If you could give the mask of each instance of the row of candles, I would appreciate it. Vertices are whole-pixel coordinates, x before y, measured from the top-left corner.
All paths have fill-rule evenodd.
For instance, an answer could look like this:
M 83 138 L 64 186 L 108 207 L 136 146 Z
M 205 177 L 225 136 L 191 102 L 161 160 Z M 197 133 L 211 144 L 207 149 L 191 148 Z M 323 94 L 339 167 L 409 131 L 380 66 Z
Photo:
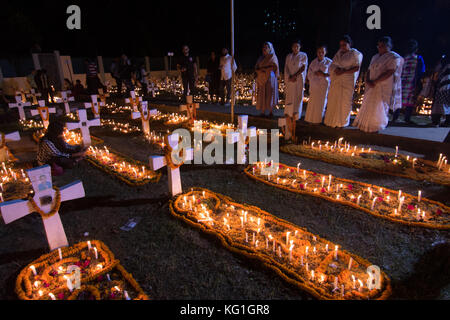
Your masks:
M 74 288 L 71 277 L 67 276 L 66 273 L 69 273 L 69 270 L 64 268 L 63 266 L 59 266 L 57 270 L 57 275 L 63 275 L 63 279 L 65 280 L 67 288 L 71 292 L 73 292 Z M 103 268 L 103 264 L 99 261 L 98 250 L 96 247 L 91 245 L 91 241 L 87 241 L 88 255 L 92 252 L 94 253 L 95 260 L 97 260 L 96 269 L 101 271 Z M 41 285 L 41 281 L 35 279 L 33 286 L 37 289 L 39 289 Z M 32 272 L 35 277 L 37 276 L 37 271 L 35 266 L 31 265 L 29 268 Z M 61 248 L 57 248 L 58 252 L 59 260 L 63 260 Z M 126 300 L 131 300 L 126 289 L 123 293 Z M 48 295 L 51 300 L 57 300 L 54 294 L 50 292 Z M 42 297 L 44 293 L 42 290 L 38 290 L 39 297 Z M 106 274 L 106 277 L 109 282 L 111 282 L 110 274 Z M 114 289 L 119 292 L 122 290 L 117 286 L 115 286 Z
M 400 216 L 404 214 L 411 218 L 418 220 L 426 220 L 433 217 L 427 204 L 422 201 L 422 191 L 418 189 L 417 196 L 417 201 L 406 195 L 400 189 L 395 196 L 391 197 L 391 195 L 381 187 L 374 186 L 370 187 L 359 188 L 357 184 L 353 185 L 349 190 L 349 186 L 339 182 L 337 178 L 333 179 L 332 175 L 319 177 L 313 173 L 300 169 L 301 163 L 297 164 L 297 170 L 292 171 L 288 168 L 284 169 L 278 166 L 274 174 L 261 175 L 263 168 L 273 168 L 273 162 L 260 162 L 253 165 L 252 172 L 253 176 L 260 175 L 265 176 L 268 181 L 278 185 L 287 186 L 294 189 L 299 189 L 316 193 L 322 193 L 326 192 L 332 197 L 331 193 L 335 193 L 335 199 L 339 201 L 347 201 L 356 202 L 356 205 L 360 206 L 364 203 L 373 211 L 375 211 L 377 203 L 381 202 L 390 207 L 394 216 Z M 409 213 L 405 208 L 411 205 L 415 208 Z M 359 195 L 353 191 L 353 187 L 361 189 Z
M 360 147 L 359 149 L 357 145 L 353 146 L 348 142 L 344 141 L 344 138 L 341 138 L 331 143 L 328 141 L 324 142 L 320 140 L 316 141 L 308 142 L 305 139 L 303 142 L 303 146 L 308 146 L 314 150 L 324 151 L 335 152 L 343 154 L 351 154 L 351 156 L 358 155 L 364 153 L 372 153 L 372 148 L 368 148 Z
M 284 232 L 281 240 L 277 240 L 276 236 L 272 235 L 266 222 L 256 214 L 254 215 L 247 210 L 239 209 L 232 205 L 225 204 L 221 211 L 226 212 L 222 219 L 215 220 L 213 217 L 217 212 L 208 209 L 202 200 L 207 200 L 207 195 L 205 191 L 189 196 L 183 196 L 182 209 L 194 212 L 198 217 L 197 221 L 201 223 L 210 224 L 213 228 L 216 224 L 216 228 L 221 226 L 232 235 L 240 233 L 239 229 L 242 230 L 242 236 L 246 245 L 250 245 L 256 249 L 261 250 L 274 255 L 281 259 L 285 255 L 293 267 L 298 261 L 298 267 L 303 268 L 309 276 L 310 281 L 316 281 L 320 284 L 325 282 L 327 276 L 323 274 L 316 274 L 316 272 L 312 267 L 315 263 L 313 258 L 320 259 L 332 253 L 334 258 L 333 266 L 337 268 L 336 262 L 344 263 L 339 258 L 339 245 L 330 248 L 328 244 L 323 244 L 317 243 L 317 239 L 314 235 L 310 240 L 316 245 L 308 246 L 300 246 L 296 244 L 296 240 L 300 241 L 305 240 L 305 235 L 297 230 L 293 230 Z M 350 289 L 361 291 L 365 288 L 362 280 L 352 275 L 353 286 Z M 343 297 L 346 289 L 343 283 L 340 287 L 337 276 L 334 281 L 333 293 L 339 289 Z M 346 269 L 351 270 L 352 268 L 353 260 L 350 256 Z M 294 259 L 295 248 L 299 248 L 297 252 L 298 259 Z M 372 289 L 372 286 L 368 282 L 367 289 Z M 364 271 L 360 270 L 360 278 L 363 275 Z
M 137 165 L 129 163 L 119 156 L 115 154 L 110 152 L 106 146 L 100 149 L 96 147 L 90 146 L 88 149 L 87 155 L 102 164 L 109 167 L 120 174 L 125 175 L 133 179 L 138 180 L 152 179 L 152 173 L 144 166 L 141 167 Z
M 102 126 L 106 126 L 111 127 L 113 131 L 117 131 L 121 133 L 127 134 L 130 133 L 141 132 L 141 129 L 137 126 L 131 124 L 127 122 L 119 122 L 112 119 L 102 119 L 101 122 Z

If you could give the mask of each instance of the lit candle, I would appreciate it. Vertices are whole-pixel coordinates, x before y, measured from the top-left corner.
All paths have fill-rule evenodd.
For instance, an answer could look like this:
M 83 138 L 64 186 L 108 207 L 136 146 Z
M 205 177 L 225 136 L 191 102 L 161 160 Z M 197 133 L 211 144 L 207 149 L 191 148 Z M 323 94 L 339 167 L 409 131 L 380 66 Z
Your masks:
M 291 263 L 292 257 L 292 252 L 294 245 L 292 244 L 289 249 L 289 260 Z
M 96 247 L 92 248 L 94 249 L 95 257 L 95 259 L 98 259 L 98 252 Z
M 288 245 L 289 240 L 289 236 L 291 232 L 286 232 L 286 245 Z
M 398 196 L 399 201 L 400 200 L 402 193 L 401 189 L 400 191 L 399 189 Z
M 399 150 L 398 146 L 396 146 L 396 149 L 395 158 L 399 157 L 398 156 L 398 150 Z
M 30 268 L 32 271 L 35 277 L 37 274 L 36 269 L 34 265 L 33 265 L 31 266 L 30 267 Z
M 335 252 L 334 257 L 336 261 L 338 258 L 338 247 L 336 244 L 335 248 Z
M 73 285 L 71 280 L 70 277 L 67 277 L 67 282 L 66 280 L 67 286 L 70 292 L 74 291 L 73 290 Z
M 422 192 L 419 190 L 418 193 L 418 201 L 420 204 L 421 200 Z
M 55 294 L 49 293 L 49 295 L 52 300 L 56 300 L 56 297 L 53 295 Z
M 247 244 L 248 242 L 248 233 L 246 231 L 246 240 L 245 240 Z
M 348 266 L 348 270 L 351 270 L 352 263 L 353 261 L 352 257 L 350 257 Z
M 359 195 L 357 199 L 357 203 L 358 207 L 360 204 L 360 200 L 362 196 L 363 195 Z
M 375 197 L 372 202 L 371 210 L 373 211 L 376 203 L 377 197 Z
M 87 240 L 88 250 L 91 250 L 91 243 L 92 242 L 88 241 Z
M 58 248 L 59 259 L 62 260 L 62 255 L 61 248 Z
M 244 219 L 241 215 L 240 219 L 241 221 L 241 228 L 245 227 L 244 226 Z
M 315 280 L 315 275 L 314 270 L 311 270 L 311 280 L 315 281 L 313 280 Z

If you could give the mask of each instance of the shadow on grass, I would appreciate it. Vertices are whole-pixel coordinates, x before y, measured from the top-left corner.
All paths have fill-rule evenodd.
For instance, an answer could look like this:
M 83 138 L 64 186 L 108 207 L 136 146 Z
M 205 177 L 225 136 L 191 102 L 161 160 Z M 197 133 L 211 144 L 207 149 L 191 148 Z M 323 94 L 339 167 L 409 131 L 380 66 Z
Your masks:
M 439 298 L 442 289 L 450 283 L 450 243 L 444 243 L 436 246 L 424 254 L 415 265 L 413 274 L 407 278 L 393 283 L 393 292 L 392 299 L 428 300 Z
M 147 198 L 131 199 L 115 201 L 113 199 L 117 196 L 113 195 L 106 195 L 108 196 L 82 198 L 61 204 L 61 211 L 65 213 L 66 212 L 85 210 L 91 209 L 97 207 L 127 207 L 143 205 L 150 204 L 157 204 L 160 208 L 170 199 L 169 195 L 157 198 Z

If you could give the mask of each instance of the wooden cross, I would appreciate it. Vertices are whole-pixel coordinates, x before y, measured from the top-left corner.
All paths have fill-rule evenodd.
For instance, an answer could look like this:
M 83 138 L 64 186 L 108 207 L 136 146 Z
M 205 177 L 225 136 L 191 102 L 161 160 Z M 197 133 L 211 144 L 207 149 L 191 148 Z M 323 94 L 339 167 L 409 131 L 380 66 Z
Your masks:
M 133 109 L 133 112 L 137 112 L 139 111 L 138 107 L 142 101 L 142 97 L 137 97 L 135 93 L 135 91 L 130 91 L 130 98 L 126 98 L 125 101 L 127 103 L 131 105 Z
M 46 106 L 45 105 L 45 100 L 39 100 L 39 107 L 36 109 L 31 110 L 31 115 L 33 116 L 40 115 L 45 129 L 47 129 L 48 125 L 49 125 L 50 113 L 56 113 L 56 108 L 50 108 Z
M 87 120 L 87 113 L 85 109 L 80 109 L 79 108 L 78 113 L 79 122 L 68 122 L 67 121 L 66 126 L 69 130 L 80 129 L 81 131 L 83 142 L 83 147 L 87 147 L 91 145 L 91 138 L 90 134 L 89 127 L 94 126 L 101 126 L 101 123 L 99 118 L 93 119 L 91 120 Z
M 157 111 L 156 109 L 148 110 L 148 102 L 146 101 L 142 101 L 141 103 L 141 107 L 139 112 L 133 112 L 132 115 L 132 119 L 138 119 L 140 118 L 142 122 L 142 128 L 143 132 L 147 135 L 150 134 L 150 129 L 149 120 L 151 116 L 153 116 L 157 115 Z
M 193 148 L 185 149 L 183 155 L 183 159 L 179 159 L 178 157 L 172 157 L 172 154 L 179 154 L 178 150 L 179 142 L 179 134 L 171 134 L 173 135 L 166 136 L 165 140 L 168 145 L 165 149 L 165 156 L 150 156 L 149 161 L 151 170 L 155 171 L 167 165 L 168 175 L 168 179 L 169 189 L 172 196 L 175 196 L 182 193 L 182 189 L 180 171 L 179 166 L 184 162 L 193 160 Z M 178 163 L 178 166 L 173 167 L 174 162 Z M 173 152 L 171 153 L 169 149 L 173 149 Z M 171 159 L 168 161 L 171 163 L 168 163 L 167 159 Z
M 29 94 L 27 94 L 27 97 L 30 98 L 31 96 L 32 100 L 32 105 L 37 105 L 38 103 L 37 97 L 41 97 L 41 93 L 36 93 L 34 89 L 31 89 Z
M 21 138 L 19 132 L 17 131 L 12 133 L 3 135 L 3 133 L 1 133 L 2 139 L 3 140 L 2 143 L 3 144 L 0 148 L 0 162 L 5 162 L 10 161 L 10 157 L 8 149 L 6 146 L 6 143 L 12 141 L 20 141 Z
M 65 111 L 66 114 L 70 114 L 71 112 L 70 108 L 69 101 L 75 101 L 74 97 L 72 96 L 69 97 L 68 94 L 71 92 L 69 91 L 61 91 L 61 96 L 62 102 L 59 103 L 64 103 Z
M 52 186 L 51 168 L 48 164 L 44 166 L 26 170 L 34 191 L 33 201 L 42 213 L 43 222 L 50 250 L 54 250 L 64 246 L 68 246 L 68 242 L 60 217 L 58 210 L 53 215 L 45 216 L 50 213 L 55 206 L 57 200 L 56 191 Z M 26 216 L 31 213 L 36 212 L 30 200 L 14 200 L 5 202 L 0 204 L 0 210 L 5 224 L 8 224 L 21 218 Z M 77 181 L 59 189 L 60 197 L 60 201 L 63 202 L 85 197 L 85 192 L 81 181 Z
M 24 111 L 24 107 L 32 106 L 31 105 L 31 103 L 27 102 L 22 102 L 22 97 L 20 96 L 16 96 L 15 99 L 16 99 L 16 103 L 9 103 L 9 108 L 18 108 L 19 114 L 19 116 L 21 120 L 26 120 L 25 112 Z
M 106 105 L 105 104 L 105 103 L 101 101 L 99 103 L 98 100 L 97 95 L 91 95 L 91 103 L 86 103 L 84 104 L 85 108 L 91 108 L 95 118 L 100 118 L 100 115 L 101 107 Z
M 186 99 L 187 103 L 183 105 L 180 105 L 179 110 L 180 111 L 186 111 L 189 123 L 193 124 L 196 119 L 196 115 L 197 109 L 199 109 L 200 108 L 199 103 L 193 103 L 193 97 L 191 96 L 187 96 Z

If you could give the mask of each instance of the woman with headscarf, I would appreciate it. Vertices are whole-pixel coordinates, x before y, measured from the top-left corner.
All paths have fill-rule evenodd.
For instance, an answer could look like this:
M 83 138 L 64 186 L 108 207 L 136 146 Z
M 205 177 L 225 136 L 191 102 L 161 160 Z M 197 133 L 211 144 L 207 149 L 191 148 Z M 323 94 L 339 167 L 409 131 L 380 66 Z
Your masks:
M 285 103 L 285 111 L 284 111 L 286 123 L 286 130 L 285 137 L 287 141 L 293 136 L 295 137 L 295 122 L 300 119 L 302 114 L 303 99 L 304 93 L 304 84 L 306 79 L 306 75 L 308 63 L 308 58 L 306 53 L 300 51 L 301 47 L 300 40 L 292 41 L 292 53 L 288 54 L 286 58 L 284 71 L 285 85 L 285 92 L 286 96 Z
M 313 60 L 309 68 L 307 76 L 309 81 L 309 90 L 310 94 L 307 108 L 305 116 L 305 121 L 314 124 L 318 124 L 322 123 L 324 113 L 327 102 L 328 89 L 330 84 L 329 76 L 329 68 L 332 62 L 332 60 L 326 57 L 327 49 L 325 45 L 317 46 L 317 58 Z
M 65 169 L 70 169 L 79 161 L 84 158 L 86 149 L 78 146 L 72 146 L 66 143 L 63 136 L 65 125 L 62 121 L 57 120 L 51 122 L 48 127 L 45 135 L 40 139 L 38 148 L 37 159 L 38 165 L 43 165 L 48 164 L 51 166 L 53 175 L 62 175 Z
M 269 113 L 269 117 L 272 117 L 272 110 L 278 103 L 278 88 L 279 64 L 272 43 L 268 42 L 265 42 L 262 49 L 262 54 L 257 61 L 255 69 L 257 75 L 256 80 L 257 85 L 256 108 L 265 115 L 268 110 Z
M 402 104 L 401 85 L 401 77 L 404 60 L 400 55 L 390 50 L 393 46 L 391 38 L 387 36 L 380 38 L 377 45 L 378 53 L 372 59 L 366 77 L 366 89 L 363 101 L 359 112 L 352 125 L 366 132 L 377 132 L 386 128 L 389 120 L 389 109 L 394 111 L 400 108 Z
M 330 78 L 331 82 L 329 91 L 327 108 L 324 120 L 325 125 L 332 127 L 345 127 L 349 125 L 353 101 L 353 97 L 356 81 L 359 75 L 360 68 L 363 57 L 362 53 L 352 47 L 352 39 L 346 34 L 340 41 L 340 48 L 334 57 L 330 69 Z

